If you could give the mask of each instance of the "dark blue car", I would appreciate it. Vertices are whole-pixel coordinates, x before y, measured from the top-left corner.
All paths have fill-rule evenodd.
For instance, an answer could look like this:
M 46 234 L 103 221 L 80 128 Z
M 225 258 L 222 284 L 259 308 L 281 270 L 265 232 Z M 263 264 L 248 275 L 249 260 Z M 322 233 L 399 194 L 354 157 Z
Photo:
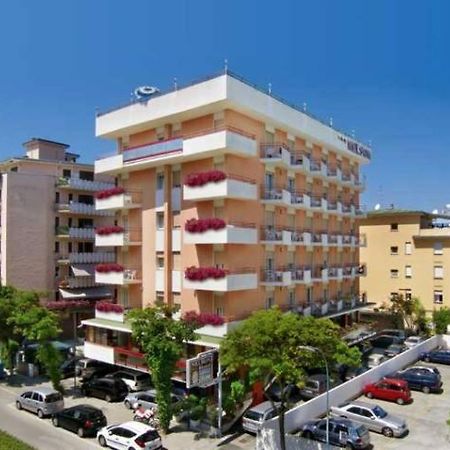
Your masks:
M 420 358 L 422 360 L 429 362 L 448 364 L 450 364 L 450 350 L 446 349 L 437 349 L 439 350 L 435 350 L 428 352 L 421 353 Z
M 440 392 L 441 390 L 442 383 L 440 374 L 436 373 L 432 370 L 426 370 L 420 367 L 411 367 L 404 370 L 397 372 L 389 377 L 392 378 L 399 378 L 407 381 L 408 385 L 411 390 L 418 390 L 423 392 L 427 394 L 431 392 Z

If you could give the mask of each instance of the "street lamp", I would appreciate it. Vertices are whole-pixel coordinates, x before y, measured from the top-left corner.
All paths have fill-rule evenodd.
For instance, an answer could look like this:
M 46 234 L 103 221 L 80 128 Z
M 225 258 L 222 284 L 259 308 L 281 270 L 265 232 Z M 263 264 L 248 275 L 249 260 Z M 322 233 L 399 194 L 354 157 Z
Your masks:
M 300 349 L 307 350 L 311 352 L 317 353 L 321 356 L 325 363 L 326 375 L 326 448 L 329 449 L 329 372 L 328 363 L 325 355 L 322 350 L 316 347 L 310 346 L 302 346 L 297 347 Z

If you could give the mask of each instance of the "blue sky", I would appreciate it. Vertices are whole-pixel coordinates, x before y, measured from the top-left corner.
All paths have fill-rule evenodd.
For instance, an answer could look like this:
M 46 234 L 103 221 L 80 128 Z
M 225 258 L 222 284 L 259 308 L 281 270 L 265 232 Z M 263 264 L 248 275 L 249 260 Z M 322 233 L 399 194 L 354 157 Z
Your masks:
M 182 83 L 220 70 L 226 57 L 232 70 L 263 86 L 271 81 L 274 92 L 296 103 L 306 102 L 310 111 L 326 119 L 332 116 L 336 126 L 356 132 L 357 137 L 373 142 L 373 163 L 364 169 L 369 184 L 362 201 L 371 209 L 377 203 L 428 209 L 441 208 L 450 201 L 446 174 L 449 166 L 450 114 L 449 2 L 436 0 L 432 2 L 393 0 L 362 1 L 358 0 L 271 1 L 259 0 L 132 0 L 4 0 L 0 6 L 0 158 L 22 154 L 21 143 L 34 135 L 68 143 L 88 161 L 114 149 L 113 143 L 94 138 L 94 117 L 96 108 L 104 109 L 128 101 L 134 86 L 146 84 L 167 88 L 175 77 Z

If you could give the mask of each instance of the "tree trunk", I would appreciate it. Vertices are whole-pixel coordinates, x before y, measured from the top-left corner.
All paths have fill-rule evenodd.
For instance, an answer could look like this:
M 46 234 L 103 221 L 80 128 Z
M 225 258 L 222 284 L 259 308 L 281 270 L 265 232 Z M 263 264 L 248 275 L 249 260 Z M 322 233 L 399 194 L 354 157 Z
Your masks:
M 278 417 L 279 421 L 280 444 L 280 450 L 286 450 L 285 433 L 285 425 L 284 421 L 285 411 L 285 405 L 283 401 L 280 408 L 280 413 Z

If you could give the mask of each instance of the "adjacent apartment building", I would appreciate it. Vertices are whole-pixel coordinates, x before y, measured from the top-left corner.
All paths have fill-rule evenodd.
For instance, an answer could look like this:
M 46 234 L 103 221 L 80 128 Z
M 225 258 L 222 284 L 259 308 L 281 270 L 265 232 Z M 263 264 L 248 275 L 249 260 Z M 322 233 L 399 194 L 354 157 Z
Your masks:
M 47 300 L 86 300 L 112 297 L 111 286 L 99 286 L 95 283 L 94 268 L 96 263 L 115 261 L 114 249 L 95 249 L 95 228 L 112 224 L 114 219 L 111 212 L 95 210 L 94 195 L 96 191 L 114 187 L 114 178 L 107 175 L 95 175 L 93 165 L 77 163 L 78 156 L 68 151 L 69 145 L 35 137 L 24 144 L 26 151 L 24 156 L 11 158 L 0 163 L 1 173 L 1 202 L 0 206 L 1 226 L 0 242 L 1 254 L 1 283 L 22 289 L 39 291 Z
M 358 220 L 364 215 L 360 202 L 360 195 L 365 186 L 359 168 L 370 161 L 371 149 L 358 141 L 228 72 L 176 90 L 143 99 L 98 115 L 96 121 L 96 136 L 115 141 L 117 148 L 117 155 L 95 161 L 95 174 L 117 177 L 119 191 L 100 193 L 96 203 L 97 211 L 114 211 L 118 232 L 96 238 L 96 246 L 116 246 L 118 264 L 98 267 L 96 281 L 117 286 L 117 301 L 125 308 L 141 308 L 159 301 L 177 307 L 181 314 L 192 311 L 216 314 L 226 322 L 221 326 L 205 326 L 200 332 L 204 346 L 197 346 L 196 351 L 218 343 L 229 328 L 255 311 L 277 305 L 284 310 L 294 310 L 300 314 L 335 317 L 343 324 L 350 320 L 361 305 L 358 298 L 358 279 L 365 273 L 357 251 L 364 241 L 358 231 Z M 136 367 L 138 355 L 129 338 L 129 323 L 106 322 L 102 312 L 102 319 L 85 321 L 87 331 L 86 354 L 92 357 Z
M 361 259 L 365 261 L 367 268 L 367 274 L 360 281 L 361 293 L 371 301 L 379 305 L 389 300 L 393 295 L 401 294 L 407 298 L 419 297 L 428 312 L 445 305 L 450 305 L 450 286 L 445 282 L 446 276 L 450 270 L 450 216 L 433 214 L 422 211 L 410 210 L 389 209 L 370 212 L 361 222 L 360 231 L 366 235 L 366 246 L 360 249 Z

